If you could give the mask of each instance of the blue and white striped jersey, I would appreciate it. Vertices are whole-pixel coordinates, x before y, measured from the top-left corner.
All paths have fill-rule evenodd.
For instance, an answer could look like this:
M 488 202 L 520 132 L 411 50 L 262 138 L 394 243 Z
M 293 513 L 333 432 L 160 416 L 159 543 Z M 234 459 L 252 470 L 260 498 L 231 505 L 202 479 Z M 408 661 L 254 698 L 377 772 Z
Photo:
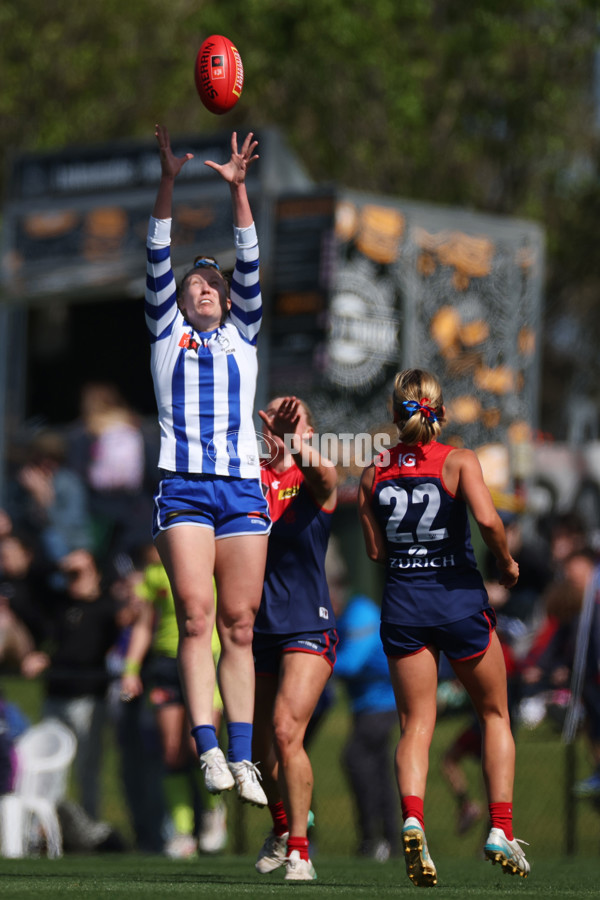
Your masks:
M 176 285 L 170 258 L 170 219 L 159 220 L 151 216 L 147 244 L 147 272 L 145 302 L 145 318 L 151 344 L 151 368 L 158 410 L 161 437 L 159 467 L 171 471 L 254 478 L 260 475 L 258 448 L 253 419 L 253 412 L 258 367 L 256 345 L 262 314 L 262 305 L 259 281 L 258 243 L 254 224 L 246 228 L 233 228 L 237 260 L 231 284 L 231 310 L 225 324 L 214 331 L 205 333 L 196 332 L 184 318 L 177 306 Z

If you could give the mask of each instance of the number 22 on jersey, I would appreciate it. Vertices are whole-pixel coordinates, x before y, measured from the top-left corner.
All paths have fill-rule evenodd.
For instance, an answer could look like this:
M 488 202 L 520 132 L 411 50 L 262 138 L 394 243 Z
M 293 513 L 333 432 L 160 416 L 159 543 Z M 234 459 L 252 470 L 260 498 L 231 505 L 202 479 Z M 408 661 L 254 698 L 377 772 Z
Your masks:
M 387 485 L 379 492 L 379 503 L 381 507 L 389 507 L 390 511 L 386 526 L 386 534 L 389 542 L 405 544 L 434 542 L 448 538 L 448 530 L 444 528 L 431 529 L 440 507 L 440 489 L 435 483 L 424 482 L 408 490 L 398 485 Z

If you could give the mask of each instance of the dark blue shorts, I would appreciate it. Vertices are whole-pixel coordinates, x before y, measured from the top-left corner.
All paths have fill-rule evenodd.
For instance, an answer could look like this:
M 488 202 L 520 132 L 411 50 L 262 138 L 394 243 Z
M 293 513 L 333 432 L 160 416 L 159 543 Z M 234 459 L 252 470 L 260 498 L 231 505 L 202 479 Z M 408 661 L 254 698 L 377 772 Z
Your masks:
M 163 531 L 186 523 L 212 529 L 216 538 L 253 534 L 268 534 L 272 526 L 266 501 L 259 480 L 198 474 L 176 473 L 164 473 L 154 497 L 152 533 L 154 539 Z
M 321 632 L 310 631 L 302 633 L 286 634 L 271 634 L 255 633 L 253 641 L 254 667 L 257 675 L 278 675 L 281 657 L 283 653 L 298 652 L 313 654 L 323 657 L 333 669 L 336 659 L 336 650 L 339 638 L 336 629 L 329 629 Z
M 143 671 L 148 684 L 148 695 L 151 706 L 160 707 L 171 705 L 184 705 L 184 699 L 179 676 L 177 659 L 165 656 L 153 656 Z
M 430 646 L 444 653 L 450 660 L 463 661 L 483 655 L 490 645 L 492 634 L 496 626 L 496 615 L 494 609 L 489 607 L 465 619 L 439 626 L 404 626 L 385 622 L 381 622 L 380 633 L 384 651 L 387 656 L 398 658 L 415 654 Z

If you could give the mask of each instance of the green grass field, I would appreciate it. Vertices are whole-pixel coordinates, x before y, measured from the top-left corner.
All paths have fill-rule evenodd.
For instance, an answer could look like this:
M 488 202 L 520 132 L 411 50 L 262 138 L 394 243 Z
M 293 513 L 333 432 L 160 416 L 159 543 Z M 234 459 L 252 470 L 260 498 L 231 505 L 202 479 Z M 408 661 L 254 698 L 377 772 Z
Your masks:
M 268 897 L 323 898 L 344 897 L 361 898 L 415 896 L 415 888 L 406 877 L 403 861 L 391 861 L 384 865 L 354 859 L 316 858 L 318 881 L 310 884 L 286 884 L 281 869 L 268 876 L 260 876 L 254 870 L 252 857 L 227 856 L 175 863 L 161 858 L 111 855 L 57 860 L 0 861 L 0 894 L 3 898 L 38 899 L 76 894 L 89 898 L 111 897 L 115 899 L 178 897 L 241 898 L 261 900 Z M 581 898 L 598 896 L 598 860 L 548 860 L 536 865 L 528 879 L 504 875 L 499 868 L 477 859 L 463 861 L 441 858 L 436 860 L 439 878 L 435 891 L 448 898 L 519 896 L 530 898 L 568 897 Z
M 60 860 L 0 860 L 0 898 L 36 898 L 71 893 L 119 898 L 190 895 L 265 898 L 291 891 L 299 897 L 314 896 L 389 897 L 416 891 L 406 876 L 402 858 L 382 865 L 353 856 L 357 841 L 352 804 L 339 758 L 348 729 L 348 712 L 342 701 L 331 710 L 311 749 L 315 778 L 314 805 L 317 825 L 311 835 L 316 848 L 313 859 L 319 876 L 317 884 L 285 884 L 281 870 L 263 878 L 255 872 L 253 862 L 271 822 L 266 812 L 242 805 L 229 794 L 229 844 L 225 855 L 182 862 L 130 854 L 64 857 Z M 533 731 L 522 729 L 517 736 L 517 776 L 515 792 L 515 834 L 529 842 L 526 854 L 533 867 L 529 879 L 507 876 L 480 857 L 486 828 L 482 823 L 460 839 L 454 832 L 455 811 L 450 793 L 441 776 L 439 762 L 443 750 L 463 725 L 461 716 L 440 719 L 432 748 L 428 792 L 425 805 L 428 844 L 438 869 L 438 890 L 447 898 L 490 897 L 518 894 L 529 897 L 583 897 L 599 895 L 600 813 L 590 802 L 578 803 L 575 821 L 568 827 L 564 817 L 565 781 L 588 773 L 590 763 L 584 738 L 577 740 L 575 772 L 567 770 L 565 749 L 553 724 L 546 722 Z M 118 774 L 118 751 L 109 729 L 107 733 L 102 815 L 130 839 L 131 831 Z M 3 685 L 7 697 L 17 700 L 34 721 L 39 714 L 39 687 L 8 678 Z M 475 796 L 482 797 L 481 775 L 474 760 L 466 768 Z M 574 837 L 574 855 L 566 855 L 568 837 Z

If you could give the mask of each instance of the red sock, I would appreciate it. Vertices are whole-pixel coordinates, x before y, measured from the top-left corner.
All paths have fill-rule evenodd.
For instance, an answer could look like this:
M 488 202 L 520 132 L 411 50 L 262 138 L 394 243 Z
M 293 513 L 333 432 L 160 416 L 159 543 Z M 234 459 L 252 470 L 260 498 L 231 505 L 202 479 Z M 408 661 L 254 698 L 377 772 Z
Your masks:
M 506 802 L 489 803 L 489 812 L 492 827 L 502 829 L 505 835 L 508 840 L 513 840 L 512 821 L 512 803 Z
M 301 858 L 307 861 L 309 860 L 309 842 L 307 837 L 299 837 L 289 836 L 287 844 L 288 857 L 294 849 L 299 852 Z
M 284 807 L 283 802 L 280 800 L 273 804 L 269 804 L 268 808 L 271 814 L 273 822 L 273 831 L 276 836 L 280 836 L 285 833 L 289 832 L 289 827 L 286 813 Z
M 415 817 L 424 829 L 424 802 L 422 798 L 415 796 L 406 796 L 401 799 L 401 805 L 403 821 L 410 817 Z

